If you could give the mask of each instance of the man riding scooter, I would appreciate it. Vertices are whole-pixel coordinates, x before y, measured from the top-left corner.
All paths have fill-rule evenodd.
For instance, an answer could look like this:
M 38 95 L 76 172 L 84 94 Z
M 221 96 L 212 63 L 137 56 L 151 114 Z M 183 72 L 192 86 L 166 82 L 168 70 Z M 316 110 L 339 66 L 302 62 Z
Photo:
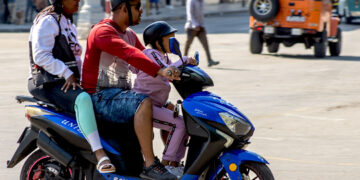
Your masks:
M 129 66 L 131 65 L 154 77 L 158 75 L 162 76 L 170 80 L 179 80 L 179 70 L 175 67 L 161 68 L 142 53 L 144 46 L 141 44 L 136 35 L 129 27 L 138 24 L 141 19 L 142 9 L 140 0 L 111 0 L 112 12 L 112 16 L 108 19 L 104 19 L 92 28 L 87 40 L 87 47 L 82 72 L 82 85 L 87 92 L 91 95 L 96 113 L 101 116 L 104 121 L 115 123 L 134 123 L 135 132 L 139 141 L 145 161 L 145 166 L 140 176 L 143 178 L 156 179 L 176 179 L 176 176 L 170 174 L 155 156 L 153 152 L 152 141 L 153 134 L 152 127 L 152 101 L 145 95 L 130 91 L 131 87 L 131 77 L 129 74 Z

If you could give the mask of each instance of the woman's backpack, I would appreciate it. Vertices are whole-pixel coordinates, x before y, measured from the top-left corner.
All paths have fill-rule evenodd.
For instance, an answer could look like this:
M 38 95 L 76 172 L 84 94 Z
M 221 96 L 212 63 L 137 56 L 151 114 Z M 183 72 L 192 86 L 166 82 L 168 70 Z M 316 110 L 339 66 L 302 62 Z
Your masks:
M 53 14 L 50 15 L 55 18 L 58 23 L 59 27 L 59 33 L 55 38 L 55 42 L 54 47 L 52 50 L 53 57 L 60 60 L 64 62 L 74 74 L 76 78 L 76 79 L 80 79 L 80 75 L 77 64 L 75 56 L 68 43 L 66 36 L 64 36 L 61 32 L 60 21 L 61 15 Z M 54 83 L 64 79 L 64 78 L 53 75 L 44 70 L 43 68 L 35 64 L 33 58 L 31 40 L 29 43 L 30 53 L 30 57 L 31 71 L 33 78 L 34 83 L 37 87 L 45 84 Z

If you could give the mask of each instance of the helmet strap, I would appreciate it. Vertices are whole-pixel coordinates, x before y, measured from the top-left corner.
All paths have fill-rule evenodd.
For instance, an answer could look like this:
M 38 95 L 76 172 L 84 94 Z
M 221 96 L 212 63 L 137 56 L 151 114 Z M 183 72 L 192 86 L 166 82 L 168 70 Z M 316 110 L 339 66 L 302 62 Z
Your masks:
M 163 40 L 162 38 L 158 40 L 160 46 L 162 51 L 165 53 L 163 54 L 167 53 L 164 47 L 163 43 L 162 39 Z
M 165 54 L 166 60 L 166 64 L 169 64 L 169 60 L 170 61 L 168 56 L 169 56 L 167 52 Z
M 126 7 L 128 11 L 129 22 L 129 26 L 133 26 L 133 20 L 131 8 L 130 3 L 129 1 L 131 0 L 125 0 L 126 4 Z

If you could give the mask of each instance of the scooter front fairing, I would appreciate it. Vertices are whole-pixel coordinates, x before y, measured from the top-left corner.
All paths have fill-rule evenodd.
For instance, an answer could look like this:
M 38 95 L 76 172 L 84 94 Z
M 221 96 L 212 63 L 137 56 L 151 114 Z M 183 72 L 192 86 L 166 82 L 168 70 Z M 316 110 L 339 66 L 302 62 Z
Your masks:
M 183 102 L 183 108 L 192 116 L 212 121 L 226 126 L 226 124 L 222 118 L 220 117 L 219 113 L 225 112 L 238 118 L 239 118 L 249 124 L 251 128 L 251 132 L 252 131 L 256 130 L 252 124 L 245 115 L 244 115 L 234 106 L 220 97 L 214 94 L 207 91 L 203 91 L 201 92 L 195 93 L 186 98 Z
M 226 146 L 226 143 L 223 151 L 216 162 L 215 167 L 207 178 L 214 179 L 222 171 L 225 169 L 228 175 L 232 179 L 243 179 L 239 168 L 244 162 L 252 161 L 267 164 L 269 163 L 263 158 L 255 153 L 245 150 L 244 149 L 249 142 L 248 141 L 254 131 L 254 127 L 248 118 L 240 112 L 236 107 L 212 93 L 204 91 L 202 92 L 194 93 L 186 98 L 183 102 L 183 109 L 189 114 L 194 117 L 201 119 L 204 123 L 208 124 L 232 137 L 234 139 L 230 145 Z M 222 112 L 228 114 L 237 120 L 229 123 L 226 118 L 221 117 Z M 240 123 L 239 126 L 248 127 L 244 128 L 239 127 L 232 129 L 231 126 L 234 123 Z

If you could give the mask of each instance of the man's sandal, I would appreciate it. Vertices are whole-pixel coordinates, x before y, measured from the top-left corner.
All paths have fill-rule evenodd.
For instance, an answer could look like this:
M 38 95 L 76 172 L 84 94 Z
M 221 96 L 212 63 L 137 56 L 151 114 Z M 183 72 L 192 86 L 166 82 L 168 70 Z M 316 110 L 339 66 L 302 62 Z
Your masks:
M 102 173 L 112 173 L 116 171 L 115 166 L 113 164 L 109 163 L 101 164 L 103 162 L 107 160 L 111 160 L 106 156 L 105 156 L 101 158 L 98 162 L 96 167 L 99 172 Z M 109 166 L 109 168 L 104 168 L 105 166 Z

